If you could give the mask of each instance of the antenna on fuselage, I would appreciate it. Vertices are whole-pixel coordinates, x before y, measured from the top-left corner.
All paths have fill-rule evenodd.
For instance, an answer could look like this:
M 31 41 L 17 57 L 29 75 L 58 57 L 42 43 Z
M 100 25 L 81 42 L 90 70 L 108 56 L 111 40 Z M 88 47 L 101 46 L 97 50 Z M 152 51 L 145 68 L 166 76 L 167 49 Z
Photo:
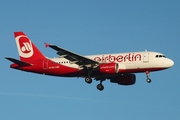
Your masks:
M 147 52 L 146 48 L 145 51 L 146 52 Z

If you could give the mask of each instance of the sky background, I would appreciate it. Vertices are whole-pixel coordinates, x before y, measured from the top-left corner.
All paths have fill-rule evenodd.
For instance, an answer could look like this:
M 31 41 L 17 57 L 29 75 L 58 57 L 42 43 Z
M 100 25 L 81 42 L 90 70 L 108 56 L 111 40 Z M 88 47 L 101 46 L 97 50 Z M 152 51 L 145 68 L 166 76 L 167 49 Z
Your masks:
M 6 0 L 0 2 L 0 37 L 1 41 L 0 48 L 1 63 L 0 72 L 0 120 L 78 120 L 160 120 L 180 120 L 180 78 L 179 74 L 180 62 L 179 48 L 180 30 L 180 0 L 100 0 L 38 0 Z M 90 85 L 85 83 L 84 79 L 56 77 L 41 75 L 14 70 L 9 68 L 10 62 L 3 58 L 7 56 L 13 57 L 19 59 L 13 33 L 15 31 L 24 31 L 26 34 L 45 55 L 49 57 L 57 57 L 56 51 L 49 48 L 45 48 L 44 42 L 55 44 L 64 48 L 82 55 L 136 51 L 143 51 L 145 50 L 161 52 L 176 63 L 172 68 L 162 71 L 151 73 L 152 82 L 149 85 L 146 81 L 145 73 L 136 74 L 137 80 L 136 84 L 132 86 L 123 86 L 116 84 L 111 84 L 108 80 L 102 83 L 106 87 L 102 92 L 97 90 L 96 86 L 99 82 L 95 81 Z

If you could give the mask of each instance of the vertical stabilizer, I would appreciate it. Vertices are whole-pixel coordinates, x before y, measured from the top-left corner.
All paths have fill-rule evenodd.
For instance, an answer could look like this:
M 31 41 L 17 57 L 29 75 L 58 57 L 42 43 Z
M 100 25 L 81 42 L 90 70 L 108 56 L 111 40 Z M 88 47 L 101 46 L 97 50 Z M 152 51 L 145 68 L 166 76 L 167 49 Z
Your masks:
M 15 39 L 17 46 L 18 51 L 20 58 L 21 61 L 28 62 L 33 60 L 44 59 L 45 57 L 32 42 L 23 32 L 14 32 Z

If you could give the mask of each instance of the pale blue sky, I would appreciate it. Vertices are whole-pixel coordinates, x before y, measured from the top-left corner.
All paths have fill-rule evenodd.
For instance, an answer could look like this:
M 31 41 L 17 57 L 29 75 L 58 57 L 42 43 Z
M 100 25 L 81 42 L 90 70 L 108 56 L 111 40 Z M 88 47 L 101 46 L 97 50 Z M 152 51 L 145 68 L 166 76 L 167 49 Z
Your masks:
M 46 120 L 70 120 L 74 119 L 81 120 L 121 120 L 180 120 L 180 82 L 179 71 L 180 65 L 179 61 L 180 57 L 179 52 L 180 26 L 180 0 L 133 0 L 93 0 L 89 1 L 83 0 L 50 0 L 52 1 L 36 0 L 27 1 L 25 0 L 17 0 L 15 1 L 7 0 L 5 1 L 0 1 L 0 26 L 1 45 L 0 49 L 1 63 L 0 72 L 1 70 L 0 83 L 0 120 L 37 120 L 41 119 Z M 82 79 L 45 76 L 14 70 L 9 68 L 10 62 L 4 59 L 5 56 L 9 56 L 20 59 L 19 58 L 13 34 L 14 31 L 24 31 L 29 37 L 44 54 L 49 57 L 57 56 L 55 51 L 45 48 L 44 43 L 45 42 L 57 45 L 83 55 L 120 52 L 139 51 L 147 50 L 160 52 L 175 61 L 175 65 L 171 68 L 163 71 L 151 73 L 152 84 L 147 84 L 145 73 L 136 74 L 137 78 L 136 84 L 132 86 L 122 86 L 115 84 L 111 84 L 108 80 L 103 82 L 105 89 L 101 92 L 96 89 L 96 85 L 100 82 L 94 81 L 90 86 Z

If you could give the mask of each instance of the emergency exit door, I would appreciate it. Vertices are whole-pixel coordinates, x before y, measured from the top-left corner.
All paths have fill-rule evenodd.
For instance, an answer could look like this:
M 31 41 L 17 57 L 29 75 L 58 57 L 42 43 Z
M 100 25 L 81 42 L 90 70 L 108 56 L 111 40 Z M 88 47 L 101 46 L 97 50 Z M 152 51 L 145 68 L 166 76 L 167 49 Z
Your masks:
M 144 52 L 143 57 L 143 61 L 144 63 L 149 62 L 149 52 Z

